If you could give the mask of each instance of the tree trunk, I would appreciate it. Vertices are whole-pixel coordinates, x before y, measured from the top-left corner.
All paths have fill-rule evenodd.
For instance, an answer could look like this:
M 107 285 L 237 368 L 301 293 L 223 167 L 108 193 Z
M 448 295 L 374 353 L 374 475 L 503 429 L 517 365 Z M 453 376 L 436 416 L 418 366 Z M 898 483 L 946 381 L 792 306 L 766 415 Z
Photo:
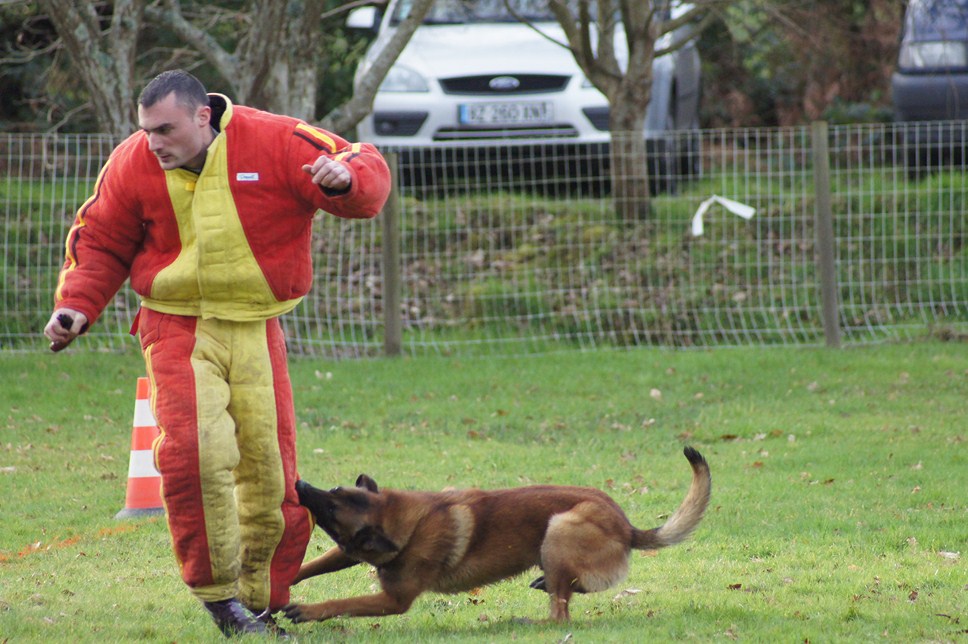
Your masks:
M 625 222 L 647 217 L 650 209 L 649 172 L 644 132 L 646 115 L 651 97 L 652 71 L 656 43 L 661 35 L 688 21 L 691 17 L 685 16 L 670 21 L 661 10 L 661 3 L 638 0 L 601 0 L 598 4 L 598 15 L 608 18 L 621 14 L 621 23 L 604 18 L 597 23 L 593 22 L 588 0 L 580 0 L 577 4 L 577 12 L 572 14 L 572 4 L 563 0 L 551 0 L 549 4 L 563 30 L 576 61 L 587 77 L 607 98 L 610 106 L 609 128 L 611 139 L 610 156 L 612 193 L 617 216 Z M 613 43 L 619 25 L 626 44 L 628 59 L 624 69 L 619 63 Z
M 311 122 L 315 119 L 318 68 L 322 52 L 319 45 L 321 37 L 320 17 L 325 7 L 325 0 L 303 0 L 299 3 L 303 8 L 302 14 L 293 7 L 287 12 L 286 35 L 286 64 L 284 72 L 288 85 L 286 92 L 276 94 L 287 97 L 286 106 L 280 106 L 280 112 Z M 290 5 L 297 4 L 290 0 Z
M 612 197 L 617 217 L 622 221 L 631 222 L 648 218 L 650 204 L 649 175 L 647 163 L 646 143 L 641 133 L 629 132 L 612 132 L 610 152 Z
M 101 131 L 121 137 L 129 136 L 137 127 L 134 64 L 138 38 L 144 13 L 144 0 L 115 0 L 109 29 L 102 31 L 101 18 L 97 12 L 98 2 L 72 0 L 40 0 L 41 7 L 47 12 L 73 63 L 89 91 L 92 107 Z
M 611 169 L 612 193 L 617 215 L 624 221 L 633 221 L 648 217 L 650 206 L 650 190 L 648 157 L 645 136 L 645 117 L 651 99 L 652 67 L 654 40 L 645 38 L 644 54 L 638 54 L 642 58 L 631 64 L 615 91 L 609 96 L 610 110 L 609 126 L 611 137 Z
M 236 76 L 227 78 L 233 85 L 239 103 L 284 114 L 288 108 L 288 71 L 289 49 L 287 27 L 288 1 L 270 0 L 254 0 L 250 20 L 249 31 L 239 42 L 234 58 L 237 63 Z

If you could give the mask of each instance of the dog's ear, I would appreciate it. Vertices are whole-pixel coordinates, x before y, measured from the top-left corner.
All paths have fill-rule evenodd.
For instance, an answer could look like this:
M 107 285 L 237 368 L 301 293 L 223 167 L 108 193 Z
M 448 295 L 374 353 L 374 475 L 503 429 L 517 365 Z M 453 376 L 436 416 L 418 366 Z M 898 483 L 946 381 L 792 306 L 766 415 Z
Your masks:
M 379 492 L 377 484 L 372 478 L 365 474 L 360 474 L 357 480 L 355 485 L 359 488 L 363 488 L 371 492 L 375 493 Z
M 349 544 L 353 551 L 365 553 L 380 554 L 389 554 L 399 552 L 399 547 L 378 528 L 371 526 L 366 526 L 354 534 Z

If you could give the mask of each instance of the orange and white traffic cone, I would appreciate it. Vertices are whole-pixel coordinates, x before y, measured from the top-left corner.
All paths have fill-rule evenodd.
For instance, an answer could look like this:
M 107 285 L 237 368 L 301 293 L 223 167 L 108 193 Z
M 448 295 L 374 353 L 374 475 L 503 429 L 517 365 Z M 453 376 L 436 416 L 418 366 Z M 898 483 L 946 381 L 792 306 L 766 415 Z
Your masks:
M 150 408 L 149 399 L 149 378 L 139 377 L 137 383 L 137 387 L 127 488 L 124 508 L 114 518 L 119 519 L 163 513 L 164 509 L 160 494 L 161 482 L 160 474 L 154 465 L 153 443 L 161 434 Z

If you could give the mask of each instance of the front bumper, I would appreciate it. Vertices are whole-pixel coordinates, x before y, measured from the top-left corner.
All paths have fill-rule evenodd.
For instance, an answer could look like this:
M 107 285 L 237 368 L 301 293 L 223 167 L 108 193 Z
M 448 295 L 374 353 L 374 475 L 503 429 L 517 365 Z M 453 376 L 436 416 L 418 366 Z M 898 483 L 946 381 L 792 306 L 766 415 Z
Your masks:
M 953 120 L 968 118 L 968 73 L 911 74 L 895 72 L 892 77 L 892 93 L 896 121 L 920 121 Z

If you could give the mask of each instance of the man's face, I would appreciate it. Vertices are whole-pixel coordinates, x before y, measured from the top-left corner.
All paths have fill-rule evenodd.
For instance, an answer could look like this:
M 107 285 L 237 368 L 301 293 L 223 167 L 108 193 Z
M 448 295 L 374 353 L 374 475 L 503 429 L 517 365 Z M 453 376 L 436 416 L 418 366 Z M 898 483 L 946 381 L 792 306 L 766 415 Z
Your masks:
M 138 106 L 139 127 L 147 134 L 150 151 L 156 155 L 162 168 L 168 171 L 179 167 L 200 168 L 204 163 L 206 150 L 212 138 L 210 126 L 211 108 L 207 106 L 200 106 L 193 112 L 177 101 L 175 93 L 171 93 L 150 107 Z

